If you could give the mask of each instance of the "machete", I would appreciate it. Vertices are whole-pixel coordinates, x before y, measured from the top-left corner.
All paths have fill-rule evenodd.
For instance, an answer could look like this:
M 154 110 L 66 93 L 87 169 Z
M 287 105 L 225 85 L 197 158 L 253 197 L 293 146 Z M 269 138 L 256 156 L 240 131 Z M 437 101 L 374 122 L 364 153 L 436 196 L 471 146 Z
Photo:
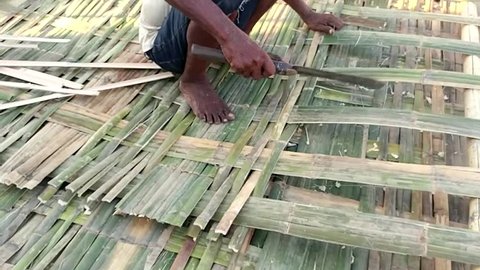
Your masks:
M 276 74 L 283 75 L 292 75 L 299 74 L 309 76 L 319 77 L 337 81 L 360 85 L 371 88 L 379 88 L 385 85 L 385 83 L 378 81 L 374 79 L 339 73 L 304 67 L 302 66 L 295 66 L 283 61 L 277 56 L 270 56 L 276 68 Z M 202 46 L 193 43 L 191 53 L 206 60 L 214 61 L 212 62 L 228 63 L 221 50 Z

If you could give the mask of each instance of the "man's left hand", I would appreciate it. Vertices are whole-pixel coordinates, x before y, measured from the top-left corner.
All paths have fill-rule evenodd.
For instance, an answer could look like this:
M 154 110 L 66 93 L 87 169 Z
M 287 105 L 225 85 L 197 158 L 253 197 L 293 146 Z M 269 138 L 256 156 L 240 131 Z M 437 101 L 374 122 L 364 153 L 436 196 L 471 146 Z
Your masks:
M 331 14 L 312 13 L 312 14 L 305 18 L 304 17 L 304 21 L 310 29 L 315 31 L 320 32 L 327 34 L 332 34 L 336 31 L 341 29 L 344 25 L 344 23 L 337 17 Z

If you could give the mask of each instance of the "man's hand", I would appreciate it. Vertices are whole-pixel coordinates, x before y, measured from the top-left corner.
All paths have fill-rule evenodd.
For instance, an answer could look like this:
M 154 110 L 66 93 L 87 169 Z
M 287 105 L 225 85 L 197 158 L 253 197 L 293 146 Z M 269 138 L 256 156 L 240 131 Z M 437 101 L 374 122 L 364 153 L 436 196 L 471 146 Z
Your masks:
M 231 34 L 231 38 L 227 41 L 220 45 L 221 48 L 225 57 L 230 64 L 231 68 L 237 73 L 249 78 L 258 79 L 271 76 L 275 73 L 275 67 L 272 61 L 266 52 L 264 51 L 244 33 L 240 31 Z
M 312 13 L 308 16 L 307 16 L 303 19 L 309 28 L 309 29 L 320 32 L 328 34 L 332 34 L 336 31 L 341 29 L 344 25 L 342 21 L 337 17 L 331 14 Z

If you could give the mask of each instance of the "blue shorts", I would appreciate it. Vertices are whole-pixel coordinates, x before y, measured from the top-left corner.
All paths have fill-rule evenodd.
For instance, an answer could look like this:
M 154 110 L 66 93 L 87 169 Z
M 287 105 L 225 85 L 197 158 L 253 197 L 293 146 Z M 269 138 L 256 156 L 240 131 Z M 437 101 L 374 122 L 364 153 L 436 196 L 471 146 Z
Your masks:
M 188 46 L 187 39 L 187 30 L 190 19 L 177 9 L 172 7 L 156 37 L 153 48 L 144 54 L 162 68 L 173 73 L 182 74 L 185 66 Z M 238 11 L 237 19 L 234 22 L 240 29 L 245 30 L 249 20 L 254 12 L 257 6 L 259 0 L 212 0 L 227 15 L 235 11 Z

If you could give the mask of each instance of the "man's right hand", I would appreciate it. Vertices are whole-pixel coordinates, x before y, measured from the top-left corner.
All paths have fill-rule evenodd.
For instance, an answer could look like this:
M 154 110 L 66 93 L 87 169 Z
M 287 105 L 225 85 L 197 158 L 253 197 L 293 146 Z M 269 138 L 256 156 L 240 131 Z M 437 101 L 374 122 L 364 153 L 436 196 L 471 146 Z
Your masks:
M 264 51 L 244 33 L 241 31 L 232 34 L 233 37 L 224 42 L 220 46 L 226 59 L 230 64 L 231 68 L 238 74 L 255 79 L 260 79 L 275 74 L 275 67 L 271 59 L 265 51 Z

